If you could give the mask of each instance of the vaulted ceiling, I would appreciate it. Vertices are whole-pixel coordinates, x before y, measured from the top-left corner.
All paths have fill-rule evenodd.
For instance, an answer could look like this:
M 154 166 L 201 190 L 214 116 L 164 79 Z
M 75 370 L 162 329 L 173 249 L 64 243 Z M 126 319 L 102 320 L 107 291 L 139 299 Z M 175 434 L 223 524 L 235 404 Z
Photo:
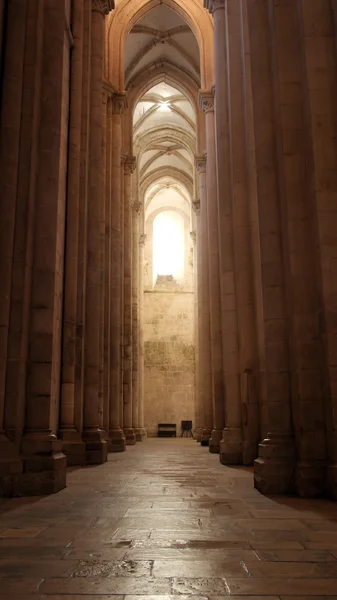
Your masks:
M 189 100 L 173 87 L 164 82 L 155 86 L 145 94 L 137 105 L 134 114 L 134 150 L 138 158 L 138 169 L 140 186 L 144 185 L 146 189 L 146 204 L 152 203 L 154 208 L 158 203 L 156 197 L 164 189 L 171 188 L 175 193 L 175 197 L 180 196 L 188 212 L 193 188 L 194 161 L 195 147 L 195 114 Z
M 131 88 L 140 71 L 150 78 L 156 67 L 160 67 L 164 79 L 155 85 L 142 96 L 135 108 L 133 116 L 133 130 L 134 152 L 138 160 L 138 182 L 145 195 L 146 212 L 147 216 L 164 202 L 166 208 L 168 202 L 189 214 L 193 195 L 194 175 L 194 158 L 196 150 L 196 119 L 195 110 L 190 101 L 181 91 L 184 87 L 184 78 L 194 79 L 196 87 L 200 87 L 199 52 L 198 44 L 191 30 L 178 14 L 163 4 L 152 10 L 135 25 L 128 35 L 125 53 L 125 73 L 126 89 Z M 165 81 L 165 66 L 169 69 L 173 65 L 181 83 L 178 89 Z
M 125 50 L 125 83 L 126 87 L 135 76 L 142 70 L 147 67 L 151 68 L 154 64 L 162 63 L 173 64 L 179 68 L 181 72 L 189 74 L 200 85 L 200 64 L 198 44 L 190 28 L 180 16 L 168 7 L 162 4 L 146 15 L 134 26 L 127 38 Z

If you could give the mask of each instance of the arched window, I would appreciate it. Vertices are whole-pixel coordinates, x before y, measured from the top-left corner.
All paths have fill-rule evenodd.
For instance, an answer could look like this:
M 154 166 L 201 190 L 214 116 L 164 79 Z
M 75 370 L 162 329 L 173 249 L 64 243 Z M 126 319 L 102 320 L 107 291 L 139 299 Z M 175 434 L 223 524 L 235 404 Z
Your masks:
M 158 275 L 167 276 L 171 275 L 178 280 L 182 278 L 184 274 L 184 221 L 182 216 L 174 211 L 161 211 L 155 218 L 153 222 L 153 284 L 155 285 Z

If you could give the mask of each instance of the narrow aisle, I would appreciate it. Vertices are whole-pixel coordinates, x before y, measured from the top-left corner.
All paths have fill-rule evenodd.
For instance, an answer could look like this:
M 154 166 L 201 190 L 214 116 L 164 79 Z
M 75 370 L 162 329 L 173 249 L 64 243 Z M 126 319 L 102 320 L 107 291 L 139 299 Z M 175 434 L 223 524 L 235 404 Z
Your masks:
M 127 449 L 127 453 L 110 455 L 108 463 L 98 467 L 73 469 L 69 476 L 68 488 L 56 495 L 43 498 L 2 500 L 0 506 L 0 598 L 38 600 L 100 600 L 117 599 L 134 600 L 149 596 L 191 595 L 206 598 L 232 595 L 271 597 L 337 597 L 337 504 L 328 501 L 281 498 L 268 499 L 254 490 L 252 472 L 249 468 L 224 468 L 216 456 L 189 439 L 164 440 L 150 439 Z

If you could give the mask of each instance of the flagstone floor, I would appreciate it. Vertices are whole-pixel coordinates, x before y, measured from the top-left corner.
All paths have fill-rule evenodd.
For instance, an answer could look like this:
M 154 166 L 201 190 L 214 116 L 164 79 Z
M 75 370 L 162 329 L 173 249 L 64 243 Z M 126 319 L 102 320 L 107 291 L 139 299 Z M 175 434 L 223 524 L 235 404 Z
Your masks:
M 272 600 L 337 599 L 337 503 L 327 501 L 263 497 L 253 487 L 252 468 L 226 468 L 220 465 L 218 458 L 192 440 L 184 439 L 168 440 L 150 439 L 133 447 L 128 447 L 126 453 L 110 455 L 108 463 L 97 467 L 72 469 L 69 474 L 68 487 L 57 495 L 41 498 L 0 500 L 0 599 L 13 600 L 154 600 L 194 600 L 215 599 L 230 595 L 247 600 L 261 598 Z

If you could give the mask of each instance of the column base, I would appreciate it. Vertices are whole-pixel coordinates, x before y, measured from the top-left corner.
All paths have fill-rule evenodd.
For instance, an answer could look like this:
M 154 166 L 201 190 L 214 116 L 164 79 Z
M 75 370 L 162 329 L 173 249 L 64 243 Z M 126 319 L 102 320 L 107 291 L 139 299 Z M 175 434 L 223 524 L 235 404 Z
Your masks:
M 194 430 L 193 435 L 193 437 L 196 442 L 199 443 L 201 442 L 202 434 L 202 427 L 198 427 Z
M 136 442 L 142 442 L 144 438 L 143 437 L 143 436 L 141 428 L 134 428 L 134 432 L 136 437 Z
M 209 441 L 212 434 L 212 430 L 211 429 L 203 428 L 202 430 L 201 439 L 200 444 L 201 442 L 201 446 L 205 447 L 209 447 Z
M 214 453 L 219 453 L 220 451 L 220 444 L 222 437 L 222 430 L 213 429 L 211 435 L 209 439 L 209 452 Z
M 321 463 L 314 463 L 307 461 L 297 462 L 296 469 L 296 491 L 298 496 L 305 498 L 313 498 L 323 496 L 326 490 L 326 465 Z
M 126 445 L 135 445 L 136 443 L 136 436 L 134 431 L 133 428 L 124 428 L 124 433 L 126 441 Z
M 96 428 L 86 428 L 83 433 L 83 440 L 85 444 L 85 465 L 95 465 L 102 464 L 107 461 L 108 444 L 104 438 L 104 431 L 100 429 Z
M 256 442 L 252 442 L 247 440 L 243 440 L 242 445 L 242 463 L 243 465 L 250 466 L 254 464 L 254 460 L 258 457 L 258 443 Z
M 12 443 L 2 431 L 0 434 L 0 497 L 12 497 L 20 494 L 16 493 L 19 478 L 22 474 L 23 468 L 23 464 L 21 458 L 17 453 Z
M 65 455 L 62 451 L 62 440 L 56 438 L 56 436 L 50 433 L 38 432 L 29 432 L 23 438 L 22 443 L 23 465 L 23 473 L 19 476 L 15 495 L 22 496 L 46 495 L 58 492 L 66 487 L 67 460 Z
M 148 435 L 147 434 L 147 430 L 143 427 L 141 427 L 140 430 L 142 435 L 142 439 L 144 440 L 147 439 Z
M 61 429 L 59 433 L 60 437 L 62 440 L 62 452 L 66 455 L 67 459 L 67 466 L 84 465 L 86 464 L 86 448 L 81 436 L 80 432 L 74 429 Z
M 268 437 L 259 444 L 259 456 L 254 462 L 254 487 L 263 494 L 280 495 L 294 493 L 295 487 L 295 453 L 294 440 L 292 436 L 286 434 L 268 433 Z
M 114 430 L 110 430 L 109 434 L 108 445 L 108 452 L 122 452 L 126 450 L 126 442 L 125 437 L 122 430 L 120 429 L 116 429 Z
M 327 466 L 326 475 L 326 490 L 329 497 L 330 498 L 334 500 L 337 500 L 337 463 L 332 463 Z
M 242 433 L 240 428 L 225 428 L 223 431 L 223 435 L 222 439 L 220 443 L 220 460 L 221 464 L 228 465 L 238 465 L 242 464 Z

